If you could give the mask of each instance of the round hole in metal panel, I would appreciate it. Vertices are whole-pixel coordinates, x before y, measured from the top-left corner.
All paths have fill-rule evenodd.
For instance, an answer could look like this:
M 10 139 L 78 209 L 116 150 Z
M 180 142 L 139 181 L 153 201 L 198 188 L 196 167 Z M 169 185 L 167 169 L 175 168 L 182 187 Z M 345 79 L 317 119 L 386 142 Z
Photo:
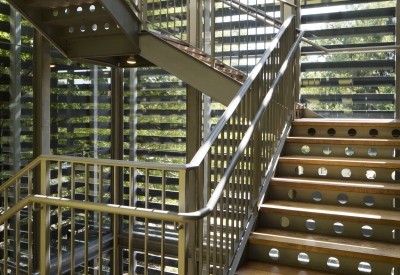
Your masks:
M 400 149 L 394 148 L 392 151 L 392 157 L 396 158 L 400 157 Z
M 69 33 L 73 33 L 74 31 L 74 27 L 69 27 Z
M 348 135 L 351 136 L 356 136 L 357 132 L 355 129 L 352 128 L 348 130 Z
M 370 264 L 366 262 L 360 262 L 358 266 L 358 270 L 362 273 L 371 273 L 372 269 Z
M 348 156 L 352 156 L 355 152 L 353 148 L 351 147 L 346 147 L 345 150 L 345 154 Z
M 284 217 L 281 217 L 280 221 L 280 225 L 283 227 L 288 227 L 290 223 L 289 219 L 287 217 L 283 216 Z
M 363 236 L 367 237 L 371 237 L 373 234 L 373 228 L 371 226 L 365 225 L 361 228 L 361 231 L 363 235 Z
M 109 30 L 110 26 L 110 24 L 109 23 L 105 23 L 104 28 L 106 29 L 104 30 Z
M 395 229 L 393 229 L 392 232 L 392 237 L 393 239 L 397 239 L 399 235 L 398 232 L 399 232 L 397 228 L 397 230 Z
M 378 131 L 376 129 L 372 129 L 369 131 L 369 135 L 372 137 L 376 137 L 378 135 Z
M 368 179 L 372 180 L 376 178 L 376 172 L 373 170 L 367 170 L 366 173 L 367 180 Z
M 400 209 L 400 198 L 398 197 L 392 199 L 392 204 L 393 208 Z
M 93 24 L 92 29 L 93 31 L 97 31 L 97 24 Z
M 56 17 L 58 16 L 58 10 L 53 10 L 53 16 Z
M 301 166 L 297 166 L 295 170 L 296 174 L 299 175 L 299 176 L 304 174 L 304 168 Z
M 85 26 L 82 25 L 80 28 L 80 30 L 81 32 L 85 32 Z
M 328 146 L 325 146 L 323 149 L 323 153 L 326 155 L 330 155 L 332 153 L 332 149 Z
M 333 225 L 333 229 L 335 233 L 340 234 L 342 234 L 344 231 L 344 226 L 343 224 L 339 222 L 335 222 Z
M 367 195 L 369 196 L 365 196 L 363 200 L 364 204 L 367 206 L 373 206 L 374 204 L 374 197 Z
M 298 259 L 299 263 L 304 264 L 308 264 L 310 260 L 308 255 L 305 253 L 299 253 L 298 255 Z
M 95 10 L 95 6 L 93 5 L 92 4 L 89 8 L 90 12 L 94 12 Z
M 334 136 L 336 134 L 336 130 L 332 128 L 330 128 L 329 130 L 328 128 L 327 134 L 330 136 Z
M 320 167 L 318 170 L 318 174 L 321 176 L 326 176 L 328 172 L 328 170 L 324 167 Z
M 344 178 L 348 178 L 351 177 L 351 170 L 347 168 L 343 168 L 345 169 L 342 169 L 341 174 Z
M 335 269 L 339 268 L 340 267 L 340 263 L 338 259 L 334 257 L 330 257 L 327 261 L 327 264 L 330 268 Z
M 368 151 L 368 155 L 371 157 L 375 157 L 377 154 L 377 150 L 374 148 L 369 148 Z
M 400 135 L 400 130 L 398 129 L 394 129 L 392 132 L 392 136 L 396 138 L 398 138 Z
M 291 188 L 288 192 L 288 197 L 293 200 L 294 198 L 295 200 L 296 194 L 296 190 L 292 189 Z
M 398 171 L 393 171 L 391 175 L 392 179 L 395 181 L 396 181 L 400 180 L 400 172 Z
M 316 229 L 316 222 L 314 220 L 310 219 L 309 218 L 306 222 L 306 227 L 308 230 L 312 230 L 311 231 Z
M 346 204 L 348 201 L 348 196 L 346 194 L 342 193 L 340 193 L 337 197 L 339 203 L 342 204 Z
M 279 254 L 279 250 L 275 248 L 272 248 L 269 252 L 269 256 L 274 260 L 278 260 L 280 256 Z
M 310 147 L 308 145 L 304 145 L 303 147 L 302 145 L 301 152 L 304 154 L 308 154 L 310 151 Z
M 79 6 L 78 8 L 77 6 L 77 13 L 81 13 L 83 9 L 81 9 L 83 8 Z
M 313 200 L 318 202 L 322 200 L 322 194 L 318 191 L 314 191 L 312 194 L 312 196 Z
M 70 13 L 70 9 L 68 8 L 66 8 L 64 12 L 65 12 L 66 15 L 69 15 Z
M 313 128 L 309 128 L 308 130 L 308 134 L 312 136 L 314 136 L 316 134 L 316 130 Z

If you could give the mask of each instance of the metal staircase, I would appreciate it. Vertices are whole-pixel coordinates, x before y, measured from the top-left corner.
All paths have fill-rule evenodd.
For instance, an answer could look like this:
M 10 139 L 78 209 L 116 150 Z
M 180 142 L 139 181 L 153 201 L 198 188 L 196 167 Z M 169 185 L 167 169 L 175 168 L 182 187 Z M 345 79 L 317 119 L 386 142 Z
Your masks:
M 275 270 L 275 274 L 287 274 L 289 269 L 291 274 L 398 274 L 400 267 L 400 242 L 399 237 L 400 223 L 399 206 L 400 192 L 398 172 L 400 165 L 398 159 L 400 124 L 390 121 L 335 121 L 324 119 L 301 119 L 293 122 L 292 135 L 286 139 L 286 144 L 278 163 L 277 170 L 270 184 L 268 197 L 261 206 L 259 226 L 251 235 L 249 241 L 249 258 L 257 261 L 251 261 L 235 274 L 242 275 L 254 268 L 259 268 L 259 274 L 271 274 L 267 270 Z
M 217 75 L 238 89 L 221 98 L 222 103 L 230 103 L 208 138 L 191 161 L 183 165 L 132 162 L 117 160 L 43 155 L 32 162 L 0 187 L 0 207 L 3 212 L 0 218 L 3 235 L 1 246 L 0 271 L 5 274 L 88 274 L 96 272 L 106 274 L 177 274 L 232 274 L 238 265 L 250 231 L 256 220 L 257 204 L 266 190 L 266 183 L 271 175 L 294 114 L 294 84 L 297 78 L 294 74 L 298 65 L 294 57 L 303 33 L 296 31 L 294 18 L 291 14 L 268 44 L 263 54 L 232 66 L 227 66 L 215 59 L 215 53 L 204 54 L 188 45 L 148 33 L 139 34 L 139 45 L 144 41 L 143 54 L 156 55 L 155 49 L 147 49 L 153 40 L 157 39 L 156 45 L 169 46 L 185 63 L 194 61 L 192 72 L 206 72 Z M 242 67 L 252 68 L 247 79 L 238 71 Z M 279 118 L 272 124 L 265 123 L 273 116 L 278 114 Z M 172 190 L 171 185 L 178 186 L 179 192 Z M 204 70 L 196 68 L 204 65 L 209 66 Z M 171 60 L 177 65 L 180 61 Z M 226 91 L 222 89 L 214 93 Z

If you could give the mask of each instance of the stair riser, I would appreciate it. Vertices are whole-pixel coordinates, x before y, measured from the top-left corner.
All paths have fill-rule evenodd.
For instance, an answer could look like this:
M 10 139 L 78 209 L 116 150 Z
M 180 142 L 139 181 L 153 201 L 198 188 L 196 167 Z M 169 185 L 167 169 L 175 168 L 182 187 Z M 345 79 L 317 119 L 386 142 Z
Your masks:
M 305 233 L 309 233 L 322 234 L 331 236 L 355 238 L 356 239 L 371 241 L 376 241 L 394 243 L 400 244 L 400 238 L 398 234 L 400 231 L 400 225 L 396 226 L 390 226 L 386 225 L 374 224 L 373 221 L 369 222 L 354 222 L 350 220 L 352 218 L 331 218 L 333 219 L 318 218 L 311 215 L 299 216 L 294 213 L 293 215 L 276 213 L 266 213 L 264 212 L 260 214 L 260 225 L 264 227 L 270 228 L 304 232 Z M 363 226 L 369 226 L 373 229 L 364 233 L 372 233 L 372 236 L 368 237 L 364 237 L 362 230 L 361 230 Z M 334 231 L 334 224 L 338 222 L 344 226 L 342 228 L 335 227 L 335 229 L 344 229 L 344 231 L 339 234 Z M 309 230 L 307 227 L 307 220 L 313 220 L 316 226 L 314 230 Z M 288 219 L 289 223 L 286 227 L 282 227 L 282 219 L 284 216 Z
M 389 139 L 398 138 L 397 133 L 393 133 L 394 130 L 400 130 L 400 128 L 382 127 L 362 127 L 358 126 L 350 127 L 344 127 L 332 125 L 327 124 L 323 126 L 310 126 L 306 125 L 302 126 L 295 126 L 293 129 L 293 136 L 314 137 L 339 138 L 379 138 L 377 139 L 385 138 Z M 370 131 L 374 135 L 377 133 L 372 130 L 375 130 L 379 133 L 375 136 L 371 136 Z M 309 132 L 315 132 L 312 129 L 316 130 L 314 135 L 309 134 Z M 334 135 L 329 135 L 328 132 L 329 131 Z M 355 136 L 354 133 L 351 129 L 355 129 Z M 332 130 L 329 129 L 334 129 L 334 133 Z M 350 134 L 348 133 L 350 129 Z
M 377 158 L 382 159 L 382 158 L 389 159 L 396 159 L 400 161 L 400 157 L 394 158 L 392 155 L 394 149 L 400 150 L 398 147 L 390 146 L 375 146 L 353 145 L 322 144 L 300 143 L 286 143 L 286 155 L 305 155 L 309 156 L 332 157 L 340 157 L 352 159 L 355 158 L 368 158 L 372 160 Z M 374 156 L 369 155 L 369 150 L 371 150 L 371 155 L 374 148 L 376 151 L 376 155 Z M 309 153 L 305 154 L 303 151 L 309 149 Z M 331 153 L 329 155 L 324 153 L 324 151 L 326 152 L 330 151 Z M 351 155 L 351 149 L 355 152 Z
M 282 186 L 269 186 L 269 197 L 275 200 L 295 201 L 299 202 L 316 203 L 335 205 L 339 207 L 343 205 L 347 206 L 364 207 L 367 209 L 379 209 L 396 210 L 393 206 L 393 199 L 400 198 L 400 194 L 396 195 L 388 195 L 364 193 L 359 193 L 334 190 L 324 190 L 317 187 L 312 189 L 304 188 L 297 188 Z M 344 202 L 343 193 L 347 198 L 347 203 L 340 203 L 339 199 Z M 370 204 L 372 196 L 373 200 L 373 205 L 367 206 L 364 200 Z M 319 201 L 314 200 L 319 198 L 319 194 L 315 192 L 319 192 L 323 198 Z M 295 196 L 292 200 L 290 196 Z
M 360 181 L 377 182 L 400 183 L 400 169 L 390 168 L 369 168 L 358 166 L 336 166 L 323 164 L 319 165 L 309 164 L 304 164 L 300 161 L 298 164 L 286 163 L 279 163 L 277 169 L 276 176 L 295 177 L 305 177 L 309 178 L 313 177 L 317 179 L 328 179 Z M 327 174 L 324 176 L 319 175 L 318 170 L 321 168 L 327 168 Z M 350 177 L 343 177 L 342 172 L 346 175 L 348 175 L 344 169 L 349 169 L 351 173 Z M 398 171 L 397 176 L 398 180 L 393 180 L 392 175 L 394 171 Z M 304 170 L 302 175 L 299 175 L 298 170 L 299 166 L 303 167 Z M 372 178 L 370 179 L 367 178 L 367 171 L 375 171 L 375 174 L 372 172 L 368 172 L 368 175 Z
M 339 274 L 359 274 L 382 275 L 390 275 L 392 270 L 395 266 L 393 264 L 370 261 L 362 260 L 364 259 L 351 258 L 343 256 L 337 256 L 330 254 L 318 253 L 307 251 L 282 248 L 275 246 L 250 244 L 249 248 L 250 258 L 262 261 L 265 261 L 273 263 L 277 263 L 305 268 L 317 269 L 322 271 L 331 272 L 336 272 Z M 371 265 L 372 269 L 370 273 L 361 273 L 358 268 L 360 262 L 367 262 Z M 327 266 L 327 262 L 330 257 L 334 257 L 337 258 L 340 264 L 339 268 L 335 269 Z M 306 253 L 309 258 L 309 263 L 305 264 L 299 263 L 298 258 L 299 253 Z M 279 260 L 273 260 L 269 255 L 269 251 L 274 248 L 279 250 Z

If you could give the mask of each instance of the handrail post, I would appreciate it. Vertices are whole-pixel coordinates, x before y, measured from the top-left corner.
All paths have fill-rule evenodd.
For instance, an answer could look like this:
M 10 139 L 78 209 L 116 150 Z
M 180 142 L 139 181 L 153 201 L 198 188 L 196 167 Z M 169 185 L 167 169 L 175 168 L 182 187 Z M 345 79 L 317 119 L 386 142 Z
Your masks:
M 189 241 L 188 238 L 188 228 L 185 223 L 180 224 L 175 224 L 176 228 L 174 229 L 178 231 L 178 274 L 194 274 L 192 273 L 188 273 L 188 252 L 187 254 Z M 189 197 L 187 195 L 190 189 L 188 185 L 190 183 L 187 179 L 187 171 L 182 169 L 179 173 L 179 212 L 184 214 L 187 210 L 188 206 L 188 201 Z M 194 257 L 194 255 L 191 256 Z
M 50 227 L 50 204 L 46 204 L 41 206 L 39 213 L 40 213 L 40 234 L 40 249 L 39 253 L 40 265 L 40 274 L 49 274 L 50 268 L 50 233 L 49 235 Z M 40 176 L 41 180 L 40 185 L 40 194 L 46 196 L 50 195 L 50 161 L 42 159 L 40 166 Z

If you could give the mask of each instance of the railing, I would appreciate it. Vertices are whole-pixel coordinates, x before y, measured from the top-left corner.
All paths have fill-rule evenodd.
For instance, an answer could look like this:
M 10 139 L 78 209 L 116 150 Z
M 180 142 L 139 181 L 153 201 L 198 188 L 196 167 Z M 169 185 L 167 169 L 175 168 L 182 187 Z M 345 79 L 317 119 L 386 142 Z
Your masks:
M 171 36 L 189 43 L 192 47 L 197 48 L 207 54 L 214 66 L 223 63 L 238 71 L 247 75 L 258 61 L 278 30 L 279 14 L 280 1 L 260 1 L 250 4 L 255 7 L 262 6 L 262 12 L 257 15 L 259 20 L 255 20 L 252 14 L 252 8 L 248 1 L 222 0 L 215 1 L 207 0 L 190 2 L 182 0 L 178 1 L 169 1 L 149 0 L 143 6 L 143 29 L 152 30 L 162 34 Z M 235 6 L 243 6 L 244 8 L 236 8 Z
M 191 162 L 186 165 L 172 165 L 54 156 L 41 156 L 0 187 L 2 213 L 0 223 L 4 225 L 0 268 L 4 273 L 31 274 L 39 270 L 41 274 L 60 274 L 70 270 L 71 274 L 88 274 L 90 269 L 101 271 L 106 270 L 113 274 L 134 274 L 140 260 L 143 274 L 151 273 L 149 264 L 151 259 L 156 259 L 156 268 L 163 274 L 170 274 L 176 268 L 180 274 L 226 274 L 234 272 L 257 213 L 257 208 L 266 190 L 268 179 L 271 175 L 293 115 L 294 102 L 295 62 L 293 57 L 303 33 L 296 38 L 293 16 L 287 19 L 210 135 Z M 174 267 L 168 257 L 177 253 L 178 265 Z M 168 189 L 173 181 L 180 188 L 178 193 Z M 8 232 L 22 232 L 14 235 L 14 240 L 9 242 Z M 51 220 L 56 220 L 56 225 L 50 228 Z M 16 219 L 14 224 L 9 218 Z M 129 194 L 129 198 L 122 195 Z

